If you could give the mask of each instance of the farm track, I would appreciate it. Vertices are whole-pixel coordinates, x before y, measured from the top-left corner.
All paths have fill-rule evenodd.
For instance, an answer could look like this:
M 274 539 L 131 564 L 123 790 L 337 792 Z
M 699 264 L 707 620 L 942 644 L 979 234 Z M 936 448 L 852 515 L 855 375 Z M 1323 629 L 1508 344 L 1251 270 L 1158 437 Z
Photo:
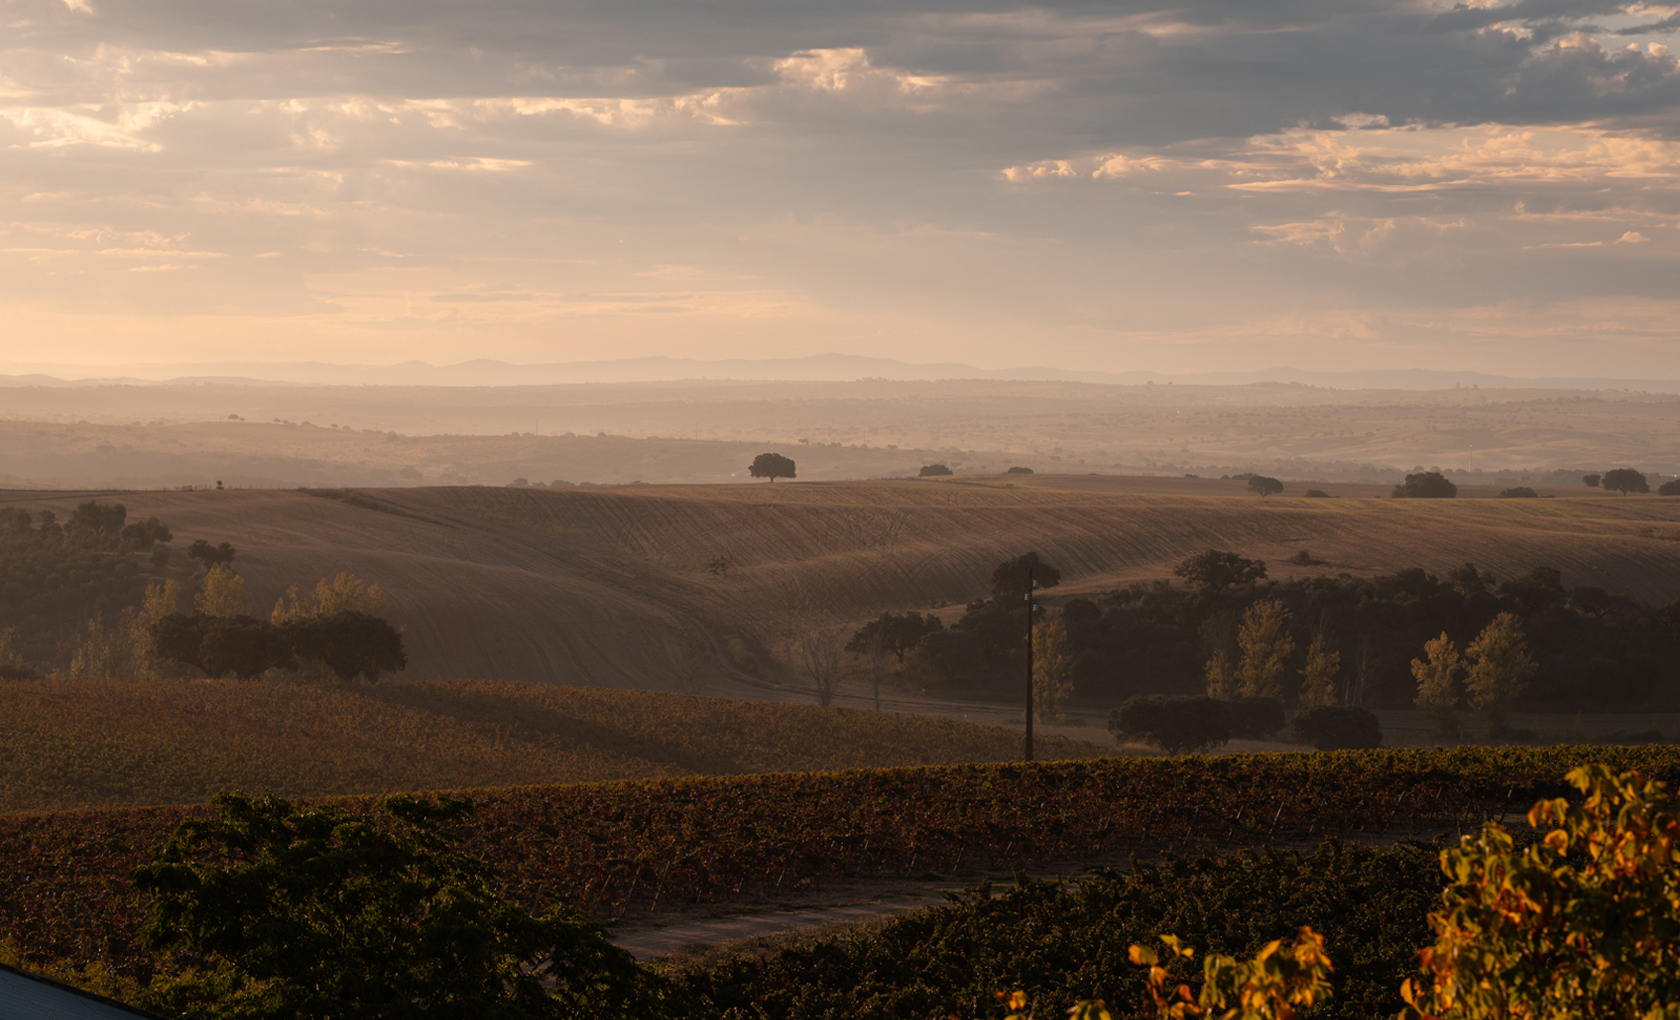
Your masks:
M 956 607 L 985 594 L 991 569 L 1005 558 L 1033 548 L 1064 572 L 1058 595 L 1097 592 L 1129 581 L 1165 577 L 1178 560 L 1213 546 L 1268 560 L 1273 576 L 1312 573 L 1372 574 L 1416 566 L 1441 574 L 1469 560 L 1505 579 L 1546 563 L 1562 570 L 1566 585 L 1595 585 L 1659 605 L 1680 594 L 1680 500 L 1608 496 L 1531 500 L 1402 501 L 1201 495 L 1164 491 L 1097 491 L 1101 478 L 1035 476 L 1030 486 L 902 482 L 540 489 L 466 487 L 321 491 L 136 492 L 117 495 L 134 515 L 157 515 L 176 529 L 178 547 L 198 538 L 233 541 L 260 612 L 287 588 L 348 569 L 383 586 L 408 626 L 412 677 L 513 679 L 582 685 L 674 689 L 684 633 L 704 633 L 716 652 L 712 680 L 718 693 L 777 698 L 805 697 L 774 670 L 743 671 L 721 653 L 728 638 L 741 638 L 761 661 L 807 628 L 855 623 L 883 611 Z M 0 502 L 65 512 L 83 495 L 6 493 Z M 1303 547 L 1324 563 L 1298 569 L 1282 562 Z
M 832 936 L 922 910 L 935 909 L 945 904 L 945 895 L 992 884 L 997 895 L 1023 877 L 1036 881 L 1074 881 L 1095 871 L 1159 859 L 1166 852 L 1187 852 L 1192 855 L 1252 852 L 1266 847 L 1209 844 L 1204 846 L 1141 846 L 1126 855 L 1051 862 L 1028 868 L 981 868 L 961 874 L 895 881 L 830 879 L 821 889 L 773 903 L 719 904 L 701 914 L 693 911 L 651 912 L 624 921 L 609 929 L 612 942 L 632 952 L 642 962 L 666 961 L 680 965 L 689 957 L 756 950 L 792 940 Z M 1339 836 L 1346 842 L 1386 847 L 1407 840 L 1455 839 L 1467 831 L 1461 823 L 1445 820 L 1438 826 L 1407 826 Z M 1268 844 L 1271 849 L 1307 851 L 1319 845 L 1323 839 L 1291 838 Z M 1521 816 L 1511 815 L 1500 820 L 1508 826 L 1521 823 Z

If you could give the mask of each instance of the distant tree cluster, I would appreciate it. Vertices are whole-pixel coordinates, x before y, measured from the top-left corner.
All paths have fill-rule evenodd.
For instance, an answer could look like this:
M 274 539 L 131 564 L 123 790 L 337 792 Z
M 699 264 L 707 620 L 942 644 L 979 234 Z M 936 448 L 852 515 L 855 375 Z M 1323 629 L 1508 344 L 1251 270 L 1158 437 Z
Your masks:
M 950 476 L 954 474 L 951 468 L 942 463 L 936 463 L 923 466 L 918 473 L 918 477 L 931 477 Z
M 1431 471 L 1406 475 L 1404 482 L 1394 487 L 1391 494 L 1392 498 L 1454 498 L 1458 494 L 1457 486 L 1437 471 Z
M 1375 577 L 1317 575 L 1269 581 L 1265 562 L 1215 548 L 1188 558 L 1174 571 L 1185 583 L 1142 582 L 1092 598 L 1072 598 L 1051 611 L 1071 697 L 1115 705 L 1137 695 L 1214 696 L 1217 701 L 1268 696 L 1289 707 L 1413 707 L 1420 686 L 1411 665 L 1443 631 L 1461 650 L 1476 642 L 1501 613 L 1510 615 L 1537 667 L 1507 702 L 1562 710 L 1680 706 L 1680 601 L 1656 610 L 1593 586 L 1568 587 L 1557 570 L 1543 566 L 1504 582 L 1468 563 L 1442 577 L 1415 568 Z M 1024 570 L 1019 560 L 999 566 L 990 597 L 969 604 L 961 617 L 938 628 L 928 626 L 903 649 L 903 678 L 922 687 L 965 696 L 1013 696 L 1023 682 L 1025 637 Z M 1456 700 L 1494 719 L 1499 699 L 1474 701 L 1462 670 L 1452 674 Z M 1039 559 L 1040 584 L 1060 577 Z
M 402 670 L 407 665 L 401 634 L 385 620 L 356 611 L 343 611 L 324 616 L 288 620 L 278 625 L 243 615 L 224 616 L 198 612 L 191 615 L 171 614 L 158 621 L 151 631 L 157 654 L 164 659 L 189 665 L 211 677 L 253 678 L 273 669 L 296 668 L 300 659 L 322 663 L 344 682 L 360 677 L 372 681 L 385 673 Z
M 168 562 L 172 531 L 156 517 L 129 522 L 125 505 L 88 501 L 79 504 L 62 523 L 55 512 L 46 508 L 33 513 L 20 507 L 0 507 L 0 632 L 10 632 L 8 656 L 17 664 L 0 667 L 20 676 L 66 665 L 60 649 L 75 631 L 84 628 L 91 617 L 102 620 L 138 603 L 148 583 L 160 577 Z
M 1498 494 L 1499 498 L 1511 499 L 1512 498 L 1521 498 L 1530 499 L 1539 498 L 1538 494 L 1533 488 L 1525 486 L 1519 486 L 1504 489 Z
M 167 610 L 148 612 L 150 652 L 156 659 L 185 666 L 212 677 L 254 678 L 272 669 L 293 670 L 315 663 L 343 682 L 361 678 L 371 681 L 386 673 L 402 670 L 407 665 L 401 632 L 388 621 L 393 608 L 377 585 L 370 585 L 348 572 L 320 581 L 312 593 L 301 595 L 294 585 L 276 603 L 267 621 L 252 617 L 253 602 L 242 579 L 227 566 L 218 564 L 206 574 L 195 598 L 193 614 L 174 612 L 172 597 Z
M 1016 475 L 1029 475 L 1034 473 L 1033 469 L 1029 467 L 1019 466 L 1012 466 L 1007 469 L 1005 474 Z

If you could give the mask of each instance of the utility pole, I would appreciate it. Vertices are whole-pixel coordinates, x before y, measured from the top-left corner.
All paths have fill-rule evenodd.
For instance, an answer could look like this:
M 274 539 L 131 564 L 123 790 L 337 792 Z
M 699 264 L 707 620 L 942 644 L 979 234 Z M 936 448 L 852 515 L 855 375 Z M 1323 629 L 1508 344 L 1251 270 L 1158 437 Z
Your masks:
M 1034 668 L 1033 653 L 1033 640 L 1034 606 L 1033 593 L 1035 586 L 1032 569 L 1029 565 L 1025 598 L 1027 605 L 1027 625 L 1026 629 L 1027 645 L 1026 668 L 1026 711 L 1024 745 L 1024 760 L 1031 762 L 1034 758 L 1034 714 L 1033 681 Z

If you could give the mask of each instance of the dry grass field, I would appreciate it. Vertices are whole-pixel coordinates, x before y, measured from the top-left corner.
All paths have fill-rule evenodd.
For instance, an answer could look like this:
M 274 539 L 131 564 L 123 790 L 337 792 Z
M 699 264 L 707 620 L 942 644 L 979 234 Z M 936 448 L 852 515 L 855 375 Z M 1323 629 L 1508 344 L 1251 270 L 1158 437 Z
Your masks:
M 945 608 L 950 614 L 986 591 L 990 571 L 1003 559 L 1034 548 L 1064 571 L 1056 596 L 1095 592 L 1133 580 L 1168 577 L 1175 562 L 1212 546 L 1266 559 L 1274 576 L 1313 572 L 1367 574 L 1418 566 L 1440 574 L 1468 560 L 1507 579 L 1545 563 L 1561 569 L 1566 585 L 1596 585 L 1658 605 L 1680 596 L 1680 499 L 1576 493 L 1565 498 L 1530 500 L 1253 497 L 1234 481 L 1034 475 L 1030 479 L 964 478 L 950 482 L 780 483 L 751 486 L 651 486 L 559 490 L 464 487 L 333 491 L 132 492 L 118 496 L 134 515 L 158 515 L 174 527 L 178 549 L 197 538 L 232 542 L 261 611 L 291 585 L 348 570 L 382 585 L 408 629 L 411 679 L 505 679 L 583 686 L 681 690 L 685 645 L 704 644 L 706 665 L 697 678 L 711 692 L 777 698 L 810 697 L 772 666 L 787 643 L 812 627 L 853 625 L 884 610 Z M 4 493 L 0 504 L 66 512 L 86 495 Z M 1298 568 L 1283 561 L 1305 547 L 1321 564 Z
M 722 775 L 1011 760 L 1019 754 L 1019 736 L 1001 728 L 899 714 L 639 692 L 503 683 L 406 683 L 348 689 L 233 681 L 72 681 L 0 683 L 0 813 L 198 803 L 224 788 L 305 797 L 705 775 Z M 1042 758 L 1096 757 L 1104 749 L 1079 741 L 1049 736 L 1040 742 Z
M 803 479 L 903 477 L 936 460 L 966 474 L 1024 465 L 1039 471 L 1218 475 L 1254 471 L 1281 477 L 1393 483 L 1418 465 L 1464 473 L 1454 480 L 1510 485 L 1565 481 L 1617 465 L 1670 474 L 1680 472 L 1680 395 L 1545 389 L 1345 390 L 1291 384 L 1140 386 L 994 380 L 807 382 L 680 381 L 663 383 L 506 386 L 297 386 L 202 380 L 180 384 L 40 386 L 0 377 L 0 485 L 140 488 L 224 482 L 239 487 L 504 484 L 522 475 L 532 481 L 688 483 L 740 482 L 754 454 L 770 449 L 795 455 Z

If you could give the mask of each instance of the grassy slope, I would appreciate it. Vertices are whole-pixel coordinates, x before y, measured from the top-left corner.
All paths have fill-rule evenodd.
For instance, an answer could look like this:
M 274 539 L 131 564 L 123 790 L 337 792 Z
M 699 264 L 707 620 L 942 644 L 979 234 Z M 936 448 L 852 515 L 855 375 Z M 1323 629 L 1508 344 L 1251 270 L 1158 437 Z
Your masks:
M 1238 484 L 1205 480 L 1205 491 L 1165 478 L 1157 491 L 1095 491 L 1092 478 L 1034 476 L 1029 487 L 902 482 L 548 490 L 461 487 L 356 491 L 329 498 L 292 491 L 130 493 L 121 497 L 133 514 L 158 515 L 175 527 L 178 547 L 196 538 L 232 541 L 261 610 L 288 585 L 347 569 L 380 583 L 394 599 L 409 630 L 413 678 L 475 677 L 636 688 L 674 688 L 681 633 L 706 634 L 717 650 L 733 635 L 772 650 L 813 626 L 854 622 L 883 610 L 959 606 L 985 592 L 990 571 L 1001 559 L 1034 548 L 1064 570 L 1063 592 L 1096 590 L 1131 579 L 1167 576 L 1177 560 L 1212 546 L 1268 559 L 1275 577 L 1292 572 L 1371 573 L 1418 565 L 1441 574 L 1468 559 L 1506 579 L 1543 563 L 1561 567 L 1568 585 L 1594 584 L 1660 604 L 1680 593 L 1680 500 L 1609 496 L 1530 500 L 1399 501 L 1349 498 L 1322 500 L 1219 494 Z M 7 497 L 7 502 L 68 512 L 75 498 Z M 1305 547 L 1326 564 L 1292 569 L 1282 560 Z M 733 564 L 726 573 L 705 569 L 718 556 Z
M 373 689 L 329 690 L 300 685 L 211 681 L 57 681 L 0 684 L 0 812 L 194 803 L 225 787 L 297 797 L 647 778 L 1012 760 L 1019 752 L 1019 737 L 1003 729 L 913 716 L 666 694 L 489 682 L 392 684 Z M 1099 754 L 1096 747 L 1054 737 L 1041 740 L 1046 757 L 1069 758 Z

